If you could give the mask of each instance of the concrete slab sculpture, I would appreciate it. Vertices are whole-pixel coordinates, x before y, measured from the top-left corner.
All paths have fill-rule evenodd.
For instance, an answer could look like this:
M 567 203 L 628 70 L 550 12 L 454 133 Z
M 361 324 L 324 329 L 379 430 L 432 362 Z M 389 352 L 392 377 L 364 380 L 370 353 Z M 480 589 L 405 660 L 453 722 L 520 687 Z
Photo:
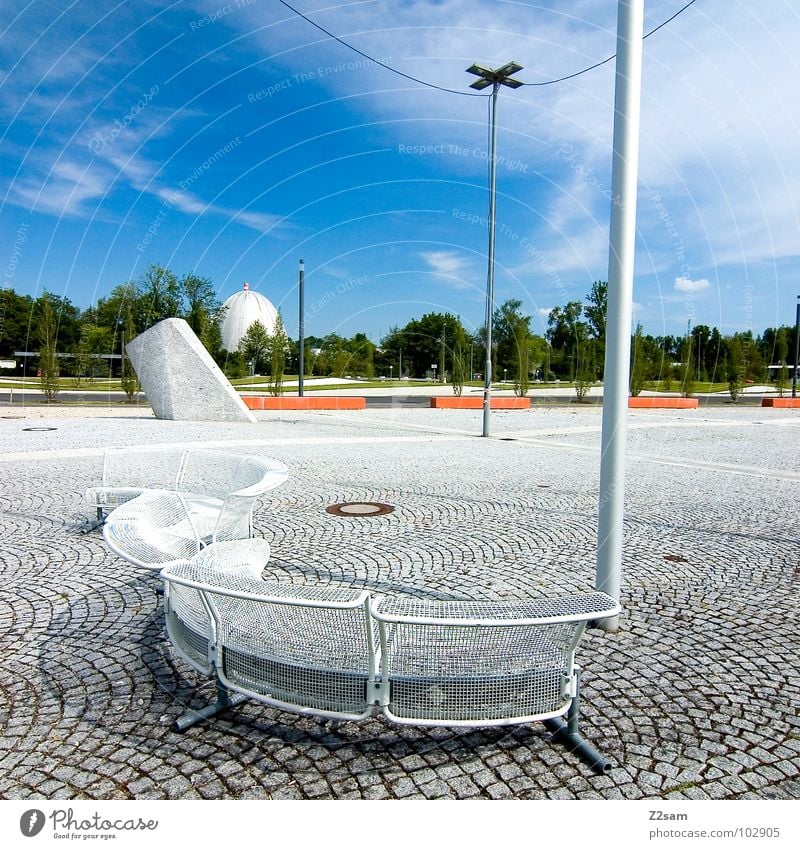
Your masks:
M 161 321 L 129 342 L 125 347 L 133 368 L 157 418 L 184 421 L 255 421 L 254 417 L 188 324 L 183 319 L 172 318 Z

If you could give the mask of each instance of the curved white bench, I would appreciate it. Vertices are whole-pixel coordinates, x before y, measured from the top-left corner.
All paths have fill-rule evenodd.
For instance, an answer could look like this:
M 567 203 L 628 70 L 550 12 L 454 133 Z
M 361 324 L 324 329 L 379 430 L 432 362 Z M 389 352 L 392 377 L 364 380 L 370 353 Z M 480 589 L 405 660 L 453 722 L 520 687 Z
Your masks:
M 208 545 L 222 541 L 246 539 L 252 537 L 252 515 L 256 499 L 286 481 L 289 470 L 276 460 L 224 452 L 192 449 L 184 454 L 176 491 L 146 490 L 113 510 L 103 524 L 103 536 L 110 550 L 132 564 L 144 569 L 159 570 L 169 563 L 193 557 Z
M 437 601 L 373 596 L 368 592 L 333 586 L 298 586 L 259 579 L 250 568 L 232 566 L 225 549 L 211 545 L 191 562 L 175 563 L 163 570 L 167 631 L 175 651 L 194 668 L 217 679 L 217 702 L 200 711 L 191 711 L 176 722 L 176 730 L 184 730 L 248 697 L 291 712 L 358 721 L 379 712 L 392 722 L 417 725 L 486 726 L 545 721 L 555 736 L 600 773 L 611 766 L 578 732 L 580 682 L 574 654 L 588 621 L 617 615 L 621 607 L 607 595 L 598 593 L 532 601 Z

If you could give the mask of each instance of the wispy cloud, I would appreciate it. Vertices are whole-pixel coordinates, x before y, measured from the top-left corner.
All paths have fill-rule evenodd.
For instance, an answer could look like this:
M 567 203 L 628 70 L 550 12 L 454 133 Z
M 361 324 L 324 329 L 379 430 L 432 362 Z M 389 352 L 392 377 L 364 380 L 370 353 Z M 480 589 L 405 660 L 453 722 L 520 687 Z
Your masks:
M 674 283 L 674 287 L 676 291 L 695 294 L 706 291 L 711 288 L 710 282 L 706 279 L 693 280 L 685 277 L 677 277 Z

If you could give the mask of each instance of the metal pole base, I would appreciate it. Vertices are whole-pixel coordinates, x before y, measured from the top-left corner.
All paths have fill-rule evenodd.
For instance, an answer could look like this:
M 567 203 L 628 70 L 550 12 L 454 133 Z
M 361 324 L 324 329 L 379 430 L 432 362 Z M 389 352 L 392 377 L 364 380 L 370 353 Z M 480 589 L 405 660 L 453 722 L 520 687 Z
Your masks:
M 173 726 L 173 730 L 180 733 L 196 725 L 246 701 L 246 696 L 242 694 L 230 694 L 225 688 L 218 684 L 217 689 L 217 699 L 215 703 L 199 710 L 190 710 L 176 720 Z
M 576 755 L 596 773 L 600 775 L 606 774 L 612 769 L 612 764 L 578 733 L 570 730 L 568 724 L 560 718 L 552 718 L 544 721 L 546 728 L 553 733 L 551 740 L 564 744 L 568 751 Z

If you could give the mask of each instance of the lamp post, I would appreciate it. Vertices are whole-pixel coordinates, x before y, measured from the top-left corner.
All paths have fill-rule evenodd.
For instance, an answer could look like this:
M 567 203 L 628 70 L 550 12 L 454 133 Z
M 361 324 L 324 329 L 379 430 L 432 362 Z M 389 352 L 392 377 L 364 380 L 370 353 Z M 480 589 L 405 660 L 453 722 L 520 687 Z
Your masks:
M 795 343 L 794 369 L 792 383 L 792 398 L 796 398 L 797 392 L 797 383 L 798 361 L 800 353 L 800 295 L 797 295 L 798 303 L 796 307 Z
M 511 77 L 524 67 L 512 61 L 496 69 L 489 69 L 475 63 L 466 70 L 480 78 L 469 86 L 480 91 L 492 85 L 491 131 L 490 136 L 490 198 L 488 228 L 489 233 L 486 316 L 486 361 L 484 379 L 483 418 L 482 437 L 489 437 L 491 398 L 491 365 L 494 282 L 495 217 L 496 195 L 496 127 L 497 95 L 501 84 L 513 89 L 520 87 L 524 83 Z
M 792 398 L 797 398 L 797 362 L 800 357 L 800 294 L 797 297 L 797 308 L 794 315 L 794 372 L 792 375 Z
M 619 600 L 621 587 L 625 471 L 632 307 L 641 91 L 644 0 L 619 0 L 618 7 L 614 129 L 613 142 L 607 321 L 607 346 L 605 356 L 605 380 L 602 421 L 600 487 L 596 573 L 596 588 Z M 618 617 L 602 620 L 601 627 L 607 631 L 618 631 Z
M 298 393 L 299 397 L 304 397 L 304 260 L 300 258 L 299 265 L 299 329 L 298 352 Z

